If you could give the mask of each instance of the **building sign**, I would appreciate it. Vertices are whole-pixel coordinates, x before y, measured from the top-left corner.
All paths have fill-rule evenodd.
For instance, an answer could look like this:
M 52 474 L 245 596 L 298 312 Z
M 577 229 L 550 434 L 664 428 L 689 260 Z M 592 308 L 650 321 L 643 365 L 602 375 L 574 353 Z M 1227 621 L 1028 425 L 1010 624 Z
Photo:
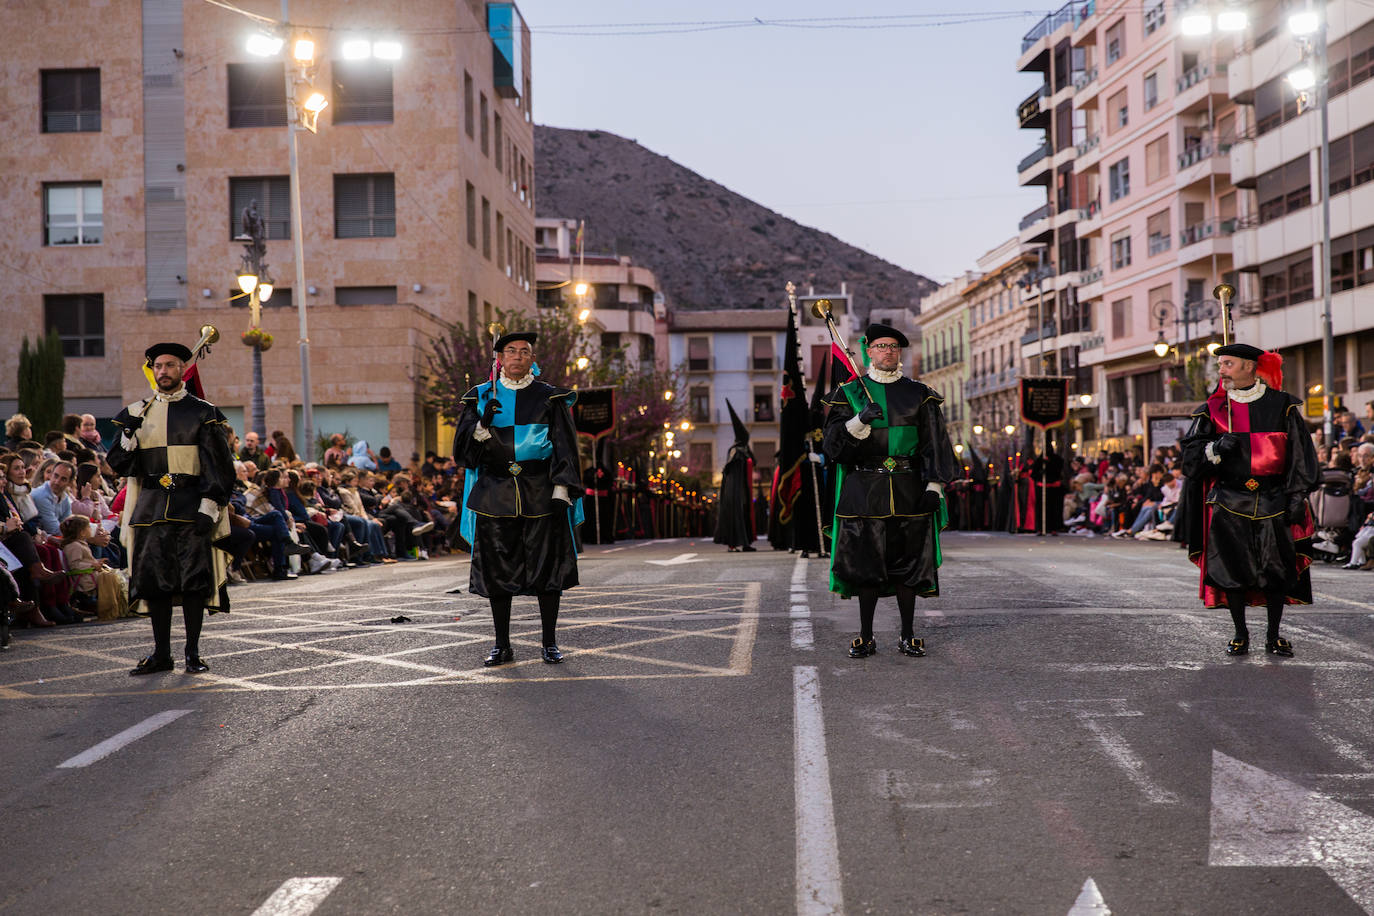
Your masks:
M 1068 379 L 1063 377 L 1035 377 L 1020 379 L 1019 386 L 1021 419 L 1026 423 L 1037 427 L 1043 430 L 1063 424 L 1067 418 L 1067 403 Z
M 598 439 L 612 432 L 616 424 L 615 401 L 615 389 L 610 387 L 580 389 L 577 393 L 577 399 L 572 408 L 577 433 Z

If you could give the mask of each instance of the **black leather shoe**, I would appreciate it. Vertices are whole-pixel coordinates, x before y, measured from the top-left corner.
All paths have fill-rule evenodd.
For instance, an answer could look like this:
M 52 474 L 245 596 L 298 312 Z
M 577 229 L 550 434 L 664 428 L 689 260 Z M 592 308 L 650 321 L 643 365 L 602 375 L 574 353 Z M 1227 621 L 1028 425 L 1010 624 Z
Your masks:
M 1248 637 L 1243 639 L 1234 639 L 1228 642 L 1225 653 L 1229 656 L 1235 656 L 1244 655 L 1248 653 L 1249 642 Z
M 185 659 L 185 669 L 186 673 L 203 673 L 209 671 L 209 667 L 199 655 L 188 655 Z
M 1266 639 L 1265 647 L 1268 654 L 1276 655 L 1282 657 L 1290 658 L 1294 655 L 1291 642 L 1282 638 L 1277 638 L 1271 641 Z
M 877 654 L 876 642 L 872 637 L 865 641 L 860 637 L 856 637 L 851 643 L 848 650 L 849 657 L 857 659 L 864 658 Z
M 542 647 L 541 653 L 543 661 L 547 664 L 557 664 L 563 662 L 563 655 L 560 650 L 556 645 Z
M 149 655 L 141 660 L 130 672 L 130 676 L 136 676 L 171 671 L 175 668 L 171 657 L 160 658 L 155 655 Z
M 487 667 L 492 667 L 513 661 L 513 650 L 508 646 L 494 646 L 482 664 Z
M 924 639 L 912 637 L 913 638 L 904 639 L 899 641 L 899 649 L 901 653 L 909 657 L 925 657 Z

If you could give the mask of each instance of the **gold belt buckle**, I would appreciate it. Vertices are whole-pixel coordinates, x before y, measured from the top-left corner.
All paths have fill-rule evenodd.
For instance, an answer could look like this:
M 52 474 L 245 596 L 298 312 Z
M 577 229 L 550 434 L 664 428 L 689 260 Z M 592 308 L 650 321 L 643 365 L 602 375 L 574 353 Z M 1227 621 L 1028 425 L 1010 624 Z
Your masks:
M 1259 488 L 1260 484 L 1256 479 L 1252 477 L 1247 480 L 1244 485 L 1249 491 L 1254 492 Z
M 508 470 L 512 476 L 518 476 L 521 472 L 522 469 L 520 464 L 513 460 L 508 466 Z
M 158 482 L 161 487 L 166 490 L 172 489 L 173 483 L 173 478 L 169 473 L 165 473 L 159 478 Z
M 889 456 L 882 462 L 882 466 L 890 473 L 896 468 L 898 463 L 893 457 Z

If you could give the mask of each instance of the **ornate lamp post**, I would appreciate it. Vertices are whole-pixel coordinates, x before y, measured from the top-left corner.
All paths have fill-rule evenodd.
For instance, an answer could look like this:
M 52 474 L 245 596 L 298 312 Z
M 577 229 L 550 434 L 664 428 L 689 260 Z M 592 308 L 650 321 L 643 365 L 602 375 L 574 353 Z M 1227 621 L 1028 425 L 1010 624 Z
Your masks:
M 249 303 L 250 315 L 248 329 L 240 336 L 244 343 L 252 348 L 252 393 L 249 426 L 262 439 L 266 439 L 264 392 L 262 365 L 262 352 L 271 348 L 273 336 L 261 329 L 261 303 L 270 299 L 274 286 L 265 261 L 265 226 L 257 211 L 257 201 L 253 199 L 241 215 L 241 234 L 235 239 L 245 241 L 241 265 L 237 279 L 241 291 L 250 297 Z

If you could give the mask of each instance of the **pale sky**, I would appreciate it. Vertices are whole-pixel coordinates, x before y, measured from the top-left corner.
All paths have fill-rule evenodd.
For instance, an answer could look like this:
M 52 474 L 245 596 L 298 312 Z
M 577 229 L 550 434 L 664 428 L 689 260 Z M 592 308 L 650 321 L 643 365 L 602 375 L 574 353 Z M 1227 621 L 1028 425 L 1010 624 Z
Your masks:
M 631 139 L 802 224 L 814 227 L 939 282 L 973 268 L 976 257 L 1016 233 L 1020 217 L 1044 202 L 1043 188 L 1018 189 L 1015 165 L 1038 145 L 1039 133 L 1017 128 L 1016 106 L 1039 84 L 1035 75 L 1015 72 L 1021 37 L 1045 14 L 1009 0 L 937 0 L 921 3 L 886 0 L 582 0 L 521 0 L 519 6 L 533 33 L 532 76 L 535 122 L 556 127 L 604 129 Z M 783 25 L 726 26 L 726 22 L 786 19 Z M 884 18 L 797 22 L 836 17 Z

